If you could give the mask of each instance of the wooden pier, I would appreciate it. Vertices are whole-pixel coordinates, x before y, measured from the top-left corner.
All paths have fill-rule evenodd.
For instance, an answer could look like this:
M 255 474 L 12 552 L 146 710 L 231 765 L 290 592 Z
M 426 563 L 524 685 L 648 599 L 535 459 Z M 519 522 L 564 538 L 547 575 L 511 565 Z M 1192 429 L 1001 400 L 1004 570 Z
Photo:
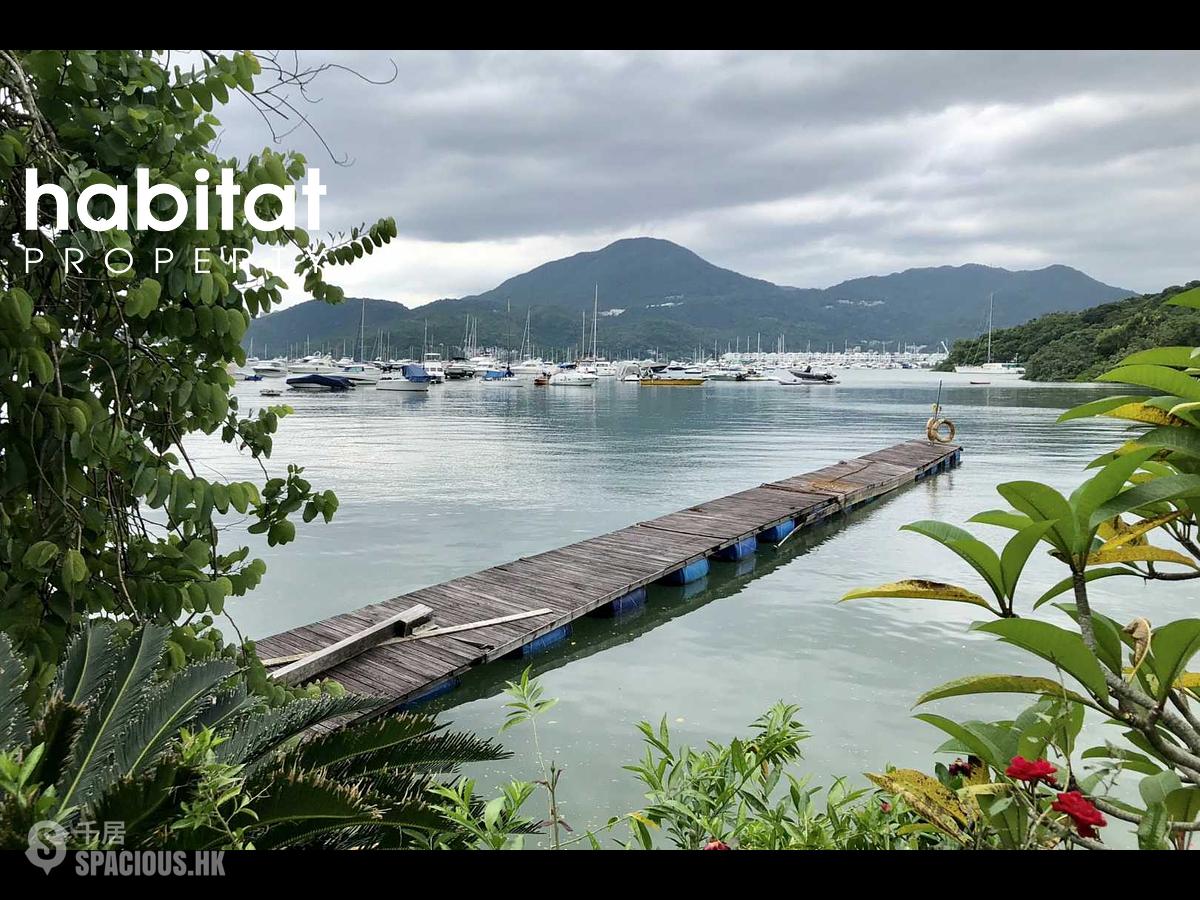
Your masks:
M 510 654 L 531 654 L 568 636 L 571 621 L 588 614 L 618 613 L 645 601 L 645 587 L 655 582 L 683 584 L 705 576 L 711 559 L 739 559 L 755 551 L 759 542 L 780 543 L 795 531 L 878 498 L 900 487 L 958 465 L 962 451 L 958 445 L 912 440 L 822 469 L 756 487 L 547 552 L 520 559 L 265 638 L 256 644 L 273 677 L 292 684 L 329 676 L 351 691 L 386 698 L 394 705 L 414 704 L 450 689 L 467 670 Z

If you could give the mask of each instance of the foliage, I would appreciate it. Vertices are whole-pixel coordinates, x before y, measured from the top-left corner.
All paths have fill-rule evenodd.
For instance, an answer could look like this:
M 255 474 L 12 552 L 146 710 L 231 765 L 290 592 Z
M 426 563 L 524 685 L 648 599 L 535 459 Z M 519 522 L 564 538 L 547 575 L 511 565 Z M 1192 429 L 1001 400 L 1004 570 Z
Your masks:
M 1131 353 L 1159 346 L 1200 345 L 1200 317 L 1193 311 L 1163 304 L 1171 297 L 1200 283 L 1191 281 L 1185 287 L 1169 287 L 1158 294 L 1137 296 L 1075 312 L 1054 312 L 1010 328 L 995 330 L 992 335 L 992 358 L 998 360 L 1020 360 L 1026 369 L 1026 378 L 1036 381 L 1091 381 Z M 986 355 L 987 334 L 977 337 L 955 341 L 948 358 L 939 368 L 950 372 L 954 366 L 981 363 Z
M 167 664 L 169 628 L 149 624 L 130 633 L 106 620 L 90 622 L 72 638 L 53 685 L 40 691 L 26 680 L 29 666 L 12 654 L 8 639 L 0 636 L 0 694 L 22 697 L 33 691 L 33 703 L 6 708 L 5 740 L 0 745 L 0 846 L 21 846 L 33 821 L 123 821 L 125 846 L 227 847 L 404 846 L 433 840 L 451 827 L 434 806 L 433 787 L 463 764 L 505 757 L 494 743 L 444 731 L 429 715 L 393 712 L 364 721 L 344 721 L 373 710 L 379 701 L 350 696 L 297 699 L 273 709 L 249 692 L 228 660 L 204 660 L 174 672 Z M 323 724 L 324 733 L 301 740 L 306 730 Z
M 1001 555 L 960 528 L 935 522 L 906 526 L 951 549 L 980 575 L 996 603 L 982 603 L 999 618 L 973 626 L 1037 657 L 1057 670 L 1057 678 L 1017 674 L 967 676 L 926 693 L 920 703 L 969 694 L 1006 692 L 1039 695 L 1038 703 L 1012 723 L 959 722 L 926 713 L 919 717 L 952 736 L 945 750 L 970 752 L 990 769 L 989 783 L 953 795 L 962 812 L 977 802 L 982 817 L 959 816 L 949 800 L 928 808 L 926 819 L 957 841 L 978 842 L 980 827 L 1003 846 L 1043 846 L 1064 841 L 1098 848 L 1099 823 L 1106 815 L 1135 824 L 1141 847 L 1187 847 L 1200 822 L 1200 717 L 1194 707 L 1200 675 L 1187 669 L 1200 647 L 1200 618 L 1151 623 L 1152 610 L 1123 625 L 1099 612 L 1087 586 L 1094 580 L 1124 575 L 1151 581 L 1200 579 L 1200 546 L 1195 537 L 1200 521 L 1200 387 L 1194 367 L 1200 348 L 1169 346 L 1137 352 L 1099 379 L 1141 387 L 1142 393 L 1087 404 L 1062 414 L 1061 421 L 1100 415 L 1130 419 L 1138 430 L 1126 444 L 1090 464 L 1094 474 L 1068 496 L 1032 480 L 1002 484 L 996 489 L 1013 508 L 980 512 L 971 521 L 1015 531 Z M 1073 625 L 1069 628 L 1038 618 L 1019 618 L 1017 584 L 1034 545 L 1042 545 L 1069 570 L 1069 576 L 1028 602 L 1030 613 L 1068 592 L 1073 602 L 1053 603 Z M 1018 787 L 1016 755 L 1027 761 L 1042 757 L 1050 745 L 1067 782 L 1055 790 L 1040 782 Z M 1087 710 L 1101 715 L 1121 735 L 1073 756 L 1073 742 Z M 1170 295 L 1170 305 L 1200 308 L 1200 287 Z M 930 600 L 958 600 L 965 588 L 945 584 L 921 596 Z M 900 596 L 893 585 L 851 592 L 846 599 Z M 1141 804 L 1123 801 L 1117 786 L 1137 776 Z M 892 786 L 910 798 L 917 780 Z M 1151 543 L 1152 537 L 1170 541 L 1174 548 Z M 1095 770 L 1084 775 L 1085 759 Z
M 169 657 L 179 672 L 192 662 L 240 656 L 213 625 L 230 597 L 241 597 L 257 586 L 266 568 L 245 546 L 225 548 L 217 541 L 226 517 L 279 545 L 294 539 L 294 515 L 331 517 L 338 506 L 332 493 L 314 490 L 297 466 L 270 478 L 265 467 L 285 405 L 244 412 L 231 394 L 227 365 L 246 361 L 240 342 L 253 317 L 279 302 L 283 279 L 241 257 L 257 245 L 291 250 L 308 293 L 334 304 L 344 296 L 323 274 L 387 242 L 397 233 L 391 219 L 322 242 L 299 229 L 256 230 L 236 202 L 232 229 L 216 231 L 217 214 L 205 228 L 190 215 L 173 231 L 76 228 L 78 196 L 91 185 L 134 185 L 136 170 L 148 169 L 152 183 L 178 186 L 194 210 L 201 168 L 213 175 L 228 166 L 243 197 L 258 185 L 291 186 L 306 172 L 303 156 L 266 150 L 242 162 L 215 154 L 218 121 L 211 111 L 237 93 L 253 97 L 260 64 L 254 53 L 204 54 L 184 69 L 161 51 L 97 51 L 0 51 L 0 372 L 0 626 L 33 661 L 33 682 L 47 684 L 70 631 L 85 617 L 100 614 L 173 628 Z M 184 439 L 196 433 L 215 434 L 263 463 L 264 484 L 202 477 L 188 459 Z M 25 230 L 24 171 L 35 168 L 39 184 L 58 184 L 70 199 L 69 228 L 56 230 L 50 198 L 38 208 L 39 230 Z M 255 688 L 281 703 L 287 694 L 244 659 Z M 270 221 L 279 210 L 279 199 L 264 195 L 255 210 Z M 172 201 L 160 198 L 154 208 L 160 217 L 171 213 Z M 104 216 L 107 197 L 93 202 L 92 214 Z M 26 250 L 43 258 L 26 266 Z

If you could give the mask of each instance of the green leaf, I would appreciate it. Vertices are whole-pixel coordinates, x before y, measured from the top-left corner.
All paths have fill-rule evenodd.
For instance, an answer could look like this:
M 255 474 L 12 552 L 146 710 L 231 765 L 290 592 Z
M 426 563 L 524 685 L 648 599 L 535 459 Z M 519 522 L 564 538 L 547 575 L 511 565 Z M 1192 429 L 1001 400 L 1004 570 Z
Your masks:
M 1029 516 L 1011 511 L 995 509 L 981 512 L 971 517 L 968 521 L 975 523 L 986 524 L 1009 529 L 1019 531 L 1033 524 L 1033 520 Z
M 931 538 L 954 552 L 971 566 L 988 584 L 998 599 L 1005 596 L 1004 582 L 1000 560 L 990 546 L 979 540 L 965 530 L 949 524 L 930 520 L 923 520 L 904 525 L 900 530 L 914 532 Z
M 1014 693 L 1044 695 L 1066 699 L 1086 705 L 1094 705 L 1092 701 L 1066 688 L 1058 682 L 1048 678 L 1033 676 L 987 674 L 967 676 L 948 682 L 922 694 L 914 705 L 918 706 L 933 701 L 949 697 L 989 693 Z
M 976 625 L 972 629 L 997 635 L 1004 641 L 1026 650 L 1052 663 L 1084 685 L 1094 695 L 1107 700 L 1108 690 L 1100 664 L 1095 655 L 1085 645 L 1080 635 L 1046 622 L 1030 619 L 1013 619 L 1009 618 Z
M 1085 583 L 1104 578 L 1118 576 L 1136 576 L 1141 575 L 1136 570 L 1121 567 L 1088 569 L 1084 574 Z M 1072 577 L 1067 577 L 1056 584 L 1040 596 L 1032 606 L 1036 609 L 1052 599 L 1072 589 L 1074 584 Z
M 1089 526 L 1094 529 L 1106 520 L 1147 505 L 1164 501 L 1200 496 L 1200 475 L 1171 475 L 1159 477 L 1147 482 L 1132 487 L 1118 494 L 1097 508 L 1090 517 Z
M 1151 656 L 1149 661 L 1158 683 L 1157 699 L 1161 701 L 1165 698 L 1176 680 L 1186 669 L 1187 664 L 1200 649 L 1200 619 L 1181 619 L 1156 628 L 1152 633 L 1150 650 Z
M 1001 555 L 1001 565 L 1005 594 L 1011 599 L 1015 598 L 1016 590 L 1021 575 L 1031 553 L 1052 525 L 1050 522 L 1038 522 L 1025 527 L 1008 541 Z
M 1097 381 L 1141 385 L 1175 395 L 1189 401 L 1200 401 L 1200 383 L 1193 378 L 1174 369 L 1157 365 L 1133 365 L 1119 367 L 1098 377 Z
M 994 768 L 1002 770 L 1009 764 L 1012 754 L 1010 748 L 997 742 L 994 734 L 981 727 L 982 723 L 968 722 L 960 723 L 935 714 L 921 713 L 913 717 L 938 728 L 951 736 L 955 741 Z
M 1102 415 L 1113 410 L 1132 403 L 1141 403 L 1150 398 L 1145 395 L 1116 395 L 1085 403 L 1063 412 L 1058 418 L 1056 422 L 1061 423 L 1075 419 Z
M 1200 434 L 1197 429 L 1186 427 L 1165 425 L 1154 428 L 1136 438 L 1136 443 L 1142 446 L 1184 453 L 1191 456 L 1200 457 Z
M 1180 368 L 1188 368 L 1192 366 L 1191 355 L 1194 348 L 1190 346 L 1164 346 L 1136 352 L 1124 358 L 1118 365 L 1122 366 L 1149 365 L 1164 366 Z
M 1053 523 L 1047 533 L 1046 539 L 1062 553 L 1069 557 L 1072 553 L 1076 538 L 1075 517 L 1071 507 L 1065 498 L 1055 490 L 1046 485 L 1031 481 L 1017 481 L 997 485 L 997 491 L 1017 509 L 1035 521 L 1049 521 Z

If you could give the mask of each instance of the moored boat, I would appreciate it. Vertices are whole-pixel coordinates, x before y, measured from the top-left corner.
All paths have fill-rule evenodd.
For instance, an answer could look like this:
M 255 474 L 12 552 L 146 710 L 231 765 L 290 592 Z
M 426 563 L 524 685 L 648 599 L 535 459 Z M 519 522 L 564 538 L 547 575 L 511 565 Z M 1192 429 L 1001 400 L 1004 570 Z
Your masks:
M 428 391 L 433 378 L 423 366 L 414 363 L 401 365 L 398 370 L 391 371 L 383 374 L 376 383 L 376 389 L 383 391 Z
M 344 376 L 315 373 L 310 373 L 289 377 L 286 382 L 289 388 L 300 390 L 327 391 L 344 391 L 354 388 L 354 383 Z

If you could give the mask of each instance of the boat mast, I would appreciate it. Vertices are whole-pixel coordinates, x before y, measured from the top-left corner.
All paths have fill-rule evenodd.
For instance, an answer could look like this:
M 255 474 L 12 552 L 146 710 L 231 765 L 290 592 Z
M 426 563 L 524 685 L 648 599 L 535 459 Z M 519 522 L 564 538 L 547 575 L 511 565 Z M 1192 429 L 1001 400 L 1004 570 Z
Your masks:
M 597 330 L 598 308 L 598 282 L 595 286 L 593 320 L 593 332 L 592 355 L 593 363 L 598 359 L 597 352 Z
M 991 364 L 992 349 L 993 310 L 994 291 L 989 296 L 988 338 L 987 349 L 987 363 Z
M 360 356 L 359 361 L 365 361 L 365 306 L 366 298 L 363 298 L 360 322 L 360 341 L 359 352 Z

